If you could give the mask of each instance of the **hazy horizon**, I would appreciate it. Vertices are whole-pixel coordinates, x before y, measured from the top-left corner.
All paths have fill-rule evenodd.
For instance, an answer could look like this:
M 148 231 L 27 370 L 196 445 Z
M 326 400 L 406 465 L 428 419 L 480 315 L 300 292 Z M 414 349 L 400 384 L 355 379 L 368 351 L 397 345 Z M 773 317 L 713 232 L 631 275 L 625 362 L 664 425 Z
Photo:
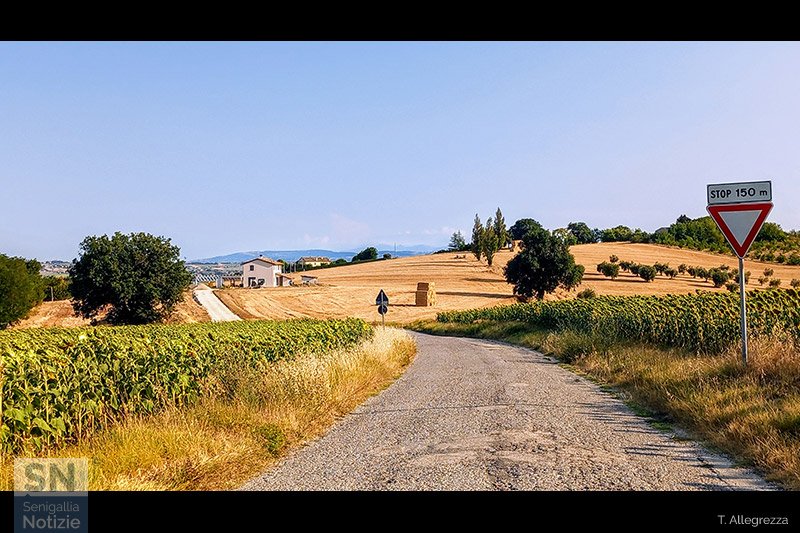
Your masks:
M 383 243 L 444 247 L 456 229 L 468 237 L 476 211 L 484 220 L 500 206 L 508 224 L 529 216 L 554 229 L 576 220 L 601 229 L 622 224 L 651 231 L 674 222 L 679 215 L 705 216 L 705 184 L 772 179 L 775 207 L 768 220 L 790 229 L 800 228 L 800 155 L 793 145 L 800 132 L 800 43 L 510 43 L 471 42 L 251 43 L 4 43 L 0 44 L 0 125 L 7 134 L 0 146 L 3 222 L 0 226 L 0 253 L 43 259 L 72 259 L 84 236 L 139 231 L 170 237 L 189 260 L 249 250 L 353 249 Z

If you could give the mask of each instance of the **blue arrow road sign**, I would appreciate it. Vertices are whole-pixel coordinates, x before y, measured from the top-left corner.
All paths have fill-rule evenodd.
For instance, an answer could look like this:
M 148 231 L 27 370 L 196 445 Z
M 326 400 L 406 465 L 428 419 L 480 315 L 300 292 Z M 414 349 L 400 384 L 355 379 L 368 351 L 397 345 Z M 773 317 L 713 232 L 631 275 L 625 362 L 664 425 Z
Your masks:
M 382 289 L 381 289 L 376 299 L 376 305 L 381 306 L 387 306 L 389 302 L 388 298 Z

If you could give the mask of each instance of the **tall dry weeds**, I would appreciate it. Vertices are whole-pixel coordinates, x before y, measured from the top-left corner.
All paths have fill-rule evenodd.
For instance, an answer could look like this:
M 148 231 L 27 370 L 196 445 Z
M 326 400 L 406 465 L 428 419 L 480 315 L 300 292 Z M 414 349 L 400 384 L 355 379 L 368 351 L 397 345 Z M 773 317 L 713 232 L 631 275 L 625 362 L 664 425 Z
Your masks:
M 417 349 L 413 339 L 401 330 L 377 329 L 374 337 L 354 348 L 319 354 L 302 354 L 291 360 L 282 360 L 257 368 L 242 364 L 234 357 L 222 366 L 216 381 L 203 399 L 190 407 L 169 409 L 155 416 L 131 418 L 81 443 L 51 453 L 52 456 L 90 457 L 90 489 L 98 490 L 206 490 L 235 488 L 255 475 L 288 449 L 322 434 L 340 417 L 393 382 L 413 359 Z M 9 489 L 13 486 L 11 458 L 5 457 L 0 465 L 0 488 Z

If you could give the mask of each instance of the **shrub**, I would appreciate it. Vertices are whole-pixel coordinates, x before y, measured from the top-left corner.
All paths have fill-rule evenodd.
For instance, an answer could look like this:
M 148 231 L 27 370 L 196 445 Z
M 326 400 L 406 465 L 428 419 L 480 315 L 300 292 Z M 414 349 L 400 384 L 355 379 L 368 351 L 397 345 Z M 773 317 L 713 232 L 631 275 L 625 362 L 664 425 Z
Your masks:
M 614 279 L 619 275 L 620 267 L 617 263 L 603 262 L 597 265 L 597 270 L 605 276 Z
M 772 278 L 769 282 L 769 287 L 774 288 L 776 288 L 780 286 L 781 284 L 781 280 L 777 278 L 773 279 Z
M 765 268 L 763 272 L 765 277 L 769 277 L 773 276 L 774 273 L 774 269 L 770 268 Z
M 669 264 L 656 262 L 653 266 L 658 274 L 662 274 L 663 275 L 666 269 L 670 268 Z
M 796 288 L 800 288 L 800 279 L 792 279 L 790 283 L 791 287 Z
M 769 281 L 769 278 L 765 276 L 758 278 L 759 285 L 763 286 L 763 285 Z
M 724 286 L 731 292 L 736 292 L 739 288 L 739 284 L 736 282 L 729 282 Z
M 637 276 L 639 275 L 639 269 L 643 266 L 636 263 L 634 263 L 630 265 L 629 269 L 631 273 Z
M 609 257 L 609 261 L 612 263 L 617 263 L 619 260 L 618 256 L 614 255 L 612 255 Z
M 683 274 L 687 272 L 688 267 L 687 265 L 682 263 L 678 267 L 678 272 L 681 274 Z
M 619 261 L 619 265 L 622 271 L 629 271 L 631 267 L 634 263 L 630 261 Z
M 671 279 L 674 279 L 678 274 L 678 270 L 677 270 L 673 268 L 666 268 L 663 274 Z
M 655 278 L 657 273 L 656 269 L 652 266 L 644 265 L 640 265 L 638 269 L 638 276 L 647 282 L 652 282 Z
M 597 297 L 596 292 L 591 288 L 587 288 L 577 293 L 577 298 L 585 299 Z
M 712 269 L 710 278 L 715 288 L 721 287 L 729 281 L 729 276 L 727 272 L 717 269 Z

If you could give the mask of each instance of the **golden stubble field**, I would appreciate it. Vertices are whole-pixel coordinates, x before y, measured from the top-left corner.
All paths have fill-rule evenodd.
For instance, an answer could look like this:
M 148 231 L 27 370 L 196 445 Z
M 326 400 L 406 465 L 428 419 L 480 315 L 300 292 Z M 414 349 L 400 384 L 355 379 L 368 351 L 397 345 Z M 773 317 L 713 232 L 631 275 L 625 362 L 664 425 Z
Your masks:
M 387 321 L 401 323 L 433 318 L 440 311 L 485 307 L 516 302 L 511 286 L 504 281 L 502 268 L 512 256 L 511 252 L 503 251 L 497 253 L 492 269 L 468 253 L 427 255 L 310 271 L 319 281 L 319 285 L 260 289 L 226 289 L 215 292 L 234 313 L 245 319 L 267 318 L 278 319 L 311 317 L 324 318 L 358 317 L 370 321 L 380 321 L 374 302 L 379 290 L 384 289 L 391 301 Z M 620 259 L 646 264 L 661 262 L 676 267 L 681 263 L 709 268 L 725 264 L 735 267 L 739 265 L 735 257 L 646 244 L 622 243 L 599 243 L 574 246 L 570 248 L 578 263 L 586 267 L 584 281 L 578 290 L 592 288 L 599 294 L 621 295 L 640 294 L 672 294 L 691 293 L 698 289 L 715 290 L 711 284 L 684 274 L 672 280 L 660 275 L 649 284 L 629 273 L 623 273 L 613 281 L 596 272 L 596 265 L 615 253 Z M 46 302 L 35 309 L 30 316 L 15 327 L 76 326 L 87 325 L 88 321 L 73 316 L 69 301 Z M 760 288 L 756 278 L 763 275 L 764 268 L 772 268 L 782 287 L 788 287 L 792 279 L 800 279 L 800 266 L 789 266 L 747 260 L 745 268 L 752 272 L 749 289 Z M 169 320 L 174 323 L 209 321 L 208 314 L 187 294 L 184 301 Z M 436 283 L 437 303 L 431 307 L 415 307 L 414 294 L 417 282 L 432 282 Z M 574 298 L 575 292 L 558 291 L 547 299 Z M 300 273 L 290 275 L 299 282 Z M 467 254 L 465 259 L 454 257 Z
M 396 259 L 311 271 L 307 273 L 318 277 L 320 285 L 258 289 L 227 289 L 215 291 L 221 300 L 242 318 L 256 318 L 339 317 L 352 316 L 371 321 L 381 320 L 374 304 L 380 288 L 385 291 L 390 301 L 389 312 L 386 317 L 387 321 L 404 323 L 423 318 L 434 318 L 438 311 L 488 306 L 514 302 L 511 286 L 506 283 L 497 264 L 491 269 L 468 254 L 466 259 L 457 259 L 450 253 Z M 418 307 L 414 305 L 417 282 L 432 282 L 436 284 L 437 304 L 431 307 Z M 505 264 L 511 256 L 510 252 L 500 252 L 498 263 Z M 290 275 L 299 282 L 299 273 Z
M 90 320 L 75 316 L 70 301 L 65 300 L 50 302 L 44 302 L 32 310 L 28 317 L 12 327 L 12 329 L 43 327 L 77 327 L 90 325 Z M 210 317 L 203 307 L 198 304 L 192 297 L 191 291 L 187 291 L 184 295 L 184 301 L 178 304 L 168 321 L 170 323 L 182 323 L 205 322 L 210 321 Z
M 241 318 L 273 318 L 277 319 L 307 317 L 323 318 L 353 316 L 372 321 L 381 320 L 373 303 L 379 290 L 384 289 L 390 300 L 387 321 L 405 323 L 420 319 L 434 318 L 438 311 L 484 307 L 515 302 L 511 286 L 505 282 L 501 269 L 513 255 L 509 251 L 498 252 L 492 269 L 469 254 L 465 259 L 455 259 L 456 253 L 418 256 L 308 272 L 318 277 L 320 286 L 258 289 L 227 289 L 217 291 L 217 295 Z M 571 250 L 578 263 L 586 267 L 585 279 L 579 289 L 592 288 L 599 294 L 623 295 L 638 294 L 670 294 L 691 293 L 698 289 L 715 290 L 712 284 L 683 274 L 672 280 L 659 276 L 649 284 L 629 273 L 623 273 L 613 281 L 596 272 L 596 265 L 614 254 L 623 260 L 649 264 L 660 262 L 676 267 L 681 263 L 709 268 L 726 264 L 737 268 L 738 263 L 735 257 L 646 244 L 622 243 L 600 243 L 574 246 Z M 788 287 L 792 279 L 800 279 L 800 266 L 787 266 L 746 260 L 745 269 L 752 271 L 749 288 L 759 288 L 757 279 L 767 267 L 775 269 L 774 277 L 782 280 L 782 287 Z M 414 307 L 416 282 L 436 283 L 437 305 L 430 307 Z M 575 292 L 556 291 L 549 299 L 574 298 Z

